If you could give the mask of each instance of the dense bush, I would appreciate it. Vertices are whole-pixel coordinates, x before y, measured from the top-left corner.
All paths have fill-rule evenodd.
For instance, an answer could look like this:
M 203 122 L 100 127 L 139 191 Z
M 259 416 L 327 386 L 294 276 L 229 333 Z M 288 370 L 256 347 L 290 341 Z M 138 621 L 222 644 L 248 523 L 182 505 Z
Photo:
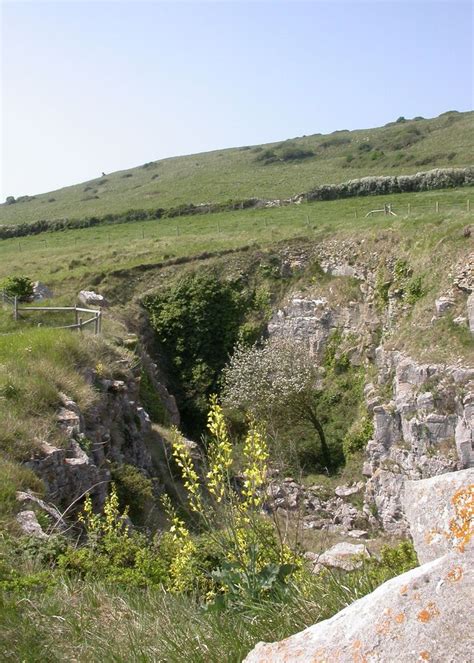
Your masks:
M 0 290 L 2 290 L 10 297 L 16 297 L 21 301 L 27 301 L 33 296 L 33 283 L 27 276 L 13 276 L 6 279 L 0 283 Z
M 284 161 L 289 161 L 300 160 L 308 158 L 314 156 L 314 151 L 310 150 L 293 147 L 295 148 L 290 147 L 285 149 L 281 152 L 281 159 Z
M 239 329 L 246 311 L 252 304 L 251 297 L 241 292 L 237 284 L 220 280 L 215 273 L 185 275 L 174 287 L 161 294 L 147 296 L 143 303 L 149 314 L 152 327 L 169 363 L 174 392 L 177 396 L 186 430 L 198 437 L 203 430 L 209 395 L 217 391 L 219 375 L 239 335 Z
M 132 520 L 136 523 L 143 519 L 145 506 L 150 503 L 153 498 L 153 485 L 151 480 L 140 471 L 137 467 L 127 464 L 113 466 L 111 474 L 116 485 L 120 506 L 123 508 L 129 507 Z

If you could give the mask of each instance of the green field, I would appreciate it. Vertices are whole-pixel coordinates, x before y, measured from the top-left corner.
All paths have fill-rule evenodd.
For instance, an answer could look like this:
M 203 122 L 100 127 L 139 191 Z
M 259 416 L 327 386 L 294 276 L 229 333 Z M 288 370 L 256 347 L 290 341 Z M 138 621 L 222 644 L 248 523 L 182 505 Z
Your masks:
M 161 160 L 47 193 L 23 192 L 32 196 L 28 201 L 0 205 L 0 225 L 5 225 L 62 218 L 80 218 L 108 213 L 119 213 L 131 209 L 171 208 L 181 204 L 215 203 L 254 197 L 267 199 L 284 198 L 309 190 L 317 185 L 340 182 L 369 175 L 409 174 L 438 167 L 466 166 L 471 164 L 474 151 L 474 113 L 458 113 L 453 111 L 441 115 L 437 118 L 395 122 L 380 128 L 352 131 L 339 131 L 329 135 L 314 134 L 264 146 L 243 147 Z
M 436 234 L 449 232 L 449 228 L 460 227 L 473 217 L 467 210 L 467 200 L 472 199 L 471 209 L 474 209 L 474 188 L 465 188 L 422 193 L 400 194 L 389 198 L 398 217 L 387 217 L 382 214 L 365 217 L 368 211 L 382 207 L 387 200 L 387 196 L 310 203 L 280 208 L 238 211 L 207 215 L 155 220 L 58 232 L 0 241 L 0 278 L 19 273 L 28 275 L 31 279 L 44 281 L 59 294 L 75 294 L 78 288 L 84 288 L 104 278 L 109 272 L 130 268 L 139 265 L 165 262 L 177 257 L 197 255 L 205 251 L 213 252 L 255 244 L 269 246 L 279 241 L 296 237 L 305 237 L 312 241 L 334 234 L 377 232 L 391 228 L 410 235 L 419 233 L 425 225 L 435 224 Z

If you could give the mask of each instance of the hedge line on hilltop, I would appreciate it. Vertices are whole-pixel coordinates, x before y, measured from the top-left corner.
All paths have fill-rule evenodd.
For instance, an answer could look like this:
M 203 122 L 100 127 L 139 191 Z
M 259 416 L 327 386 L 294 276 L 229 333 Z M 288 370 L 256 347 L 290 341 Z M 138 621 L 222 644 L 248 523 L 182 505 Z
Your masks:
M 117 224 L 200 214 L 204 214 L 243 209 L 264 207 L 270 202 L 284 205 L 299 201 L 323 201 L 363 196 L 417 192 L 474 185 L 474 166 L 463 168 L 440 168 L 411 175 L 387 176 L 371 176 L 352 180 L 339 184 L 318 186 L 310 191 L 285 200 L 269 201 L 257 198 L 196 205 L 192 204 L 184 204 L 169 209 L 159 208 L 148 210 L 130 210 L 126 212 L 99 216 L 95 215 L 78 219 L 39 220 L 34 222 L 14 225 L 0 225 L 0 239 L 15 238 L 47 232 L 93 227 L 99 225 Z

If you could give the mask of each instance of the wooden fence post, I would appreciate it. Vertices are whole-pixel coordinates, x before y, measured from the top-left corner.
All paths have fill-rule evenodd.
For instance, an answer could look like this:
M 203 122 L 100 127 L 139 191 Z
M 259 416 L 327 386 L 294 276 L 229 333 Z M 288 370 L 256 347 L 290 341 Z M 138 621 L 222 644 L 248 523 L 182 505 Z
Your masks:
M 17 321 L 18 321 L 18 298 L 16 295 L 14 298 L 14 320 Z
M 82 318 L 79 318 L 79 332 L 82 333 L 82 327 L 83 323 Z
M 97 312 L 94 319 L 94 334 L 97 335 L 98 333 L 98 322 L 99 316 Z
M 439 213 L 439 203 L 440 202 L 436 201 L 435 208 L 436 213 Z
M 74 308 L 75 316 L 75 323 L 77 326 L 78 322 L 78 318 L 77 303 Z
M 412 204 L 408 203 L 407 208 L 407 215 L 410 215 L 411 209 L 411 205 Z

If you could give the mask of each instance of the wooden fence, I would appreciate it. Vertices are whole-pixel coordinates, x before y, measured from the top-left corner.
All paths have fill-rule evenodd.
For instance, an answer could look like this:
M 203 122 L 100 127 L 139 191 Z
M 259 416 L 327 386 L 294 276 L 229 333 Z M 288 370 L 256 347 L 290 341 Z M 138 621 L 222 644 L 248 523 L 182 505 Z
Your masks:
M 77 330 L 82 333 L 82 331 L 90 326 L 93 327 L 94 334 L 100 334 L 102 329 L 102 311 L 99 309 L 92 309 L 75 306 L 73 307 L 33 306 L 21 306 L 17 297 L 11 298 L 3 290 L 0 297 L 4 304 L 11 305 L 13 309 L 13 315 L 15 322 L 23 318 L 22 314 L 35 311 L 50 312 L 74 312 L 74 323 L 69 325 L 65 325 L 54 327 L 58 329 L 66 329 Z M 85 319 L 79 314 L 93 314 L 90 318 Z

